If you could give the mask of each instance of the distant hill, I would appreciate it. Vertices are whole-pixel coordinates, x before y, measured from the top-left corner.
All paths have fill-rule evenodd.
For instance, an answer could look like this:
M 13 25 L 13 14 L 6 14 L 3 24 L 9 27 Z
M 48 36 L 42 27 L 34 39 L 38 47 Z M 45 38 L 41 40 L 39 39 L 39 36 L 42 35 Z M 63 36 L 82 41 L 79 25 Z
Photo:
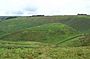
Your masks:
M 0 20 L 5 20 L 15 18 L 17 18 L 17 16 L 0 16 Z
M 2 22 L 0 22 L 0 36 L 4 34 L 15 32 L 15 31 L 24 29 L 32 27 L 41 25 L 51 23 L 62 23 L 67 25 L 77 30 L 78 31 L 85 33 L 90 33 L 90 25 L 89 27 L 90 23 L 90 17 L 88 16 L 46 16 L 42 17 L 43 16 L 39 17 L 21 17 L 9 19 Z

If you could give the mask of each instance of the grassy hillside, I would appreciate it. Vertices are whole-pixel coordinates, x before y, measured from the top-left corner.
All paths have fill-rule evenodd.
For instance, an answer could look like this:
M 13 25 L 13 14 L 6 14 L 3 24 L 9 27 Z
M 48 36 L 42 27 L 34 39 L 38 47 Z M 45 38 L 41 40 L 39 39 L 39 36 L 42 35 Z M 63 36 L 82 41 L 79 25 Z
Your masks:
M 24 47 L 20 48 L 0 48 L 0 58 L 3 59 L 90 59 L 90 47 L 89 46 L 85 47 L 69 47 L 65 48 L 64 46 L 64 48 L 58 47 L 54 48 L 50 47 L 44 47 L 46 46 L 39 48 L 28 48 Z
M 51 24 L 46 24 L 38 26 L 25 29 L 26 30 L 19 31 L 12 33 L 6 35 L 0 38 L 0 39 L 5 40 L 18 41 L 33 41 L 42 42 L 55 43 L 64 41 L 65 39 L 74 35 L 78 34 L 78 32 L 74 29 L 66 25 L 59 23 L 49 23 Z
M 78 47 L 51 47 L 53 46 L 45 43 L 35 42 L 26 41 L 28 42 L 21 41 L 17 42 L 8 41 L 4 41 L 0 40 L 0 59 L 90 59 L 90 46 Z
M 0 59 L 90 59 L 90 16 L 46 16 L 40 17 L 42 16 L 36 17 L 31 17 L 27 16 L 29 17 L 22 17 L 12 18 L 5 20 L 1 20 L 0 23 Z
M 90 17 L 88 16 L 45 16 L 43 17 L 20 17 L 12 19 L 5 20 L 0 22 L 0 40 L 10 40 L 14 41 L 12 40 L 17 41 L 35 41 L 42 42 L 57 43 L 61 43 L 65 41 L 68 41 L 70 37 L 72 39 L 73 39 L 72 37 L 79 34 L 78 33 L 78 32 L 85 33 L 89 33 L 90 31 L 90 26 L 89 28 L 90 22 Z M 63 24 L 58 24 L 61 23 Z
M 62 47 L 75 47 L 86 46 L 90 46 L 90 34 L 79 34 L 81 35 L 77 35 L 67 39 L 67 40 L 57 44 L 58 45 Z
M 90 25 L 89 27 L 90 23 L 90 17 L 88 16 L 76 16 L 74 17 L 73 17 L 68 21 L 65 23 L 63 21 L 63 23 L 68 25 L 72 27 L 81 32 L 87 33 L 85 32 L 90 33 Z
M 46 46 L 53 46 L 53 45 L 46 43 L 39 42 L 27 41 L 17 41 L 19 42 L 11 41 L 6 41 L 0 40 L 0 48 L 15 49 L 20 48 L 38 48 Z
M 0 36 L 4 35 L 5 34 L 15 32 L 15 31 L 24 29 L 29 28 L 35 26 L 37 26 L 50 23 L 62 23 L 70 26 L 71 27 L 72 27 L 77 30 L 85 33 L 86 32 L 90 32 L 90 26 L 89 28 L 90 22 L 90 17 L 88 16 L 48 16 L 44 17 L 20 17 L 12 19 L 5 20 L 0 22 Z
M 1 40 L 8 41 L 19 41 L 17 42 L 22 41 L 26 41 L 39 42 L 43 43 L 47 44 L 45 43 L 49 44 L 53 44 L 54 46 L 57 45 L 55 46 L 66 47 L 75 47 L 86 46 L 90 46 L 90 34 L 81 34 L 74 29 L 66 25 L 59 23 L 49 23 L 51 24 L 46 24 L 42 25 L 29 28 L 25 29 L 26 30 L 19 31 L 12 33 L 6 35 L 0 38 Z

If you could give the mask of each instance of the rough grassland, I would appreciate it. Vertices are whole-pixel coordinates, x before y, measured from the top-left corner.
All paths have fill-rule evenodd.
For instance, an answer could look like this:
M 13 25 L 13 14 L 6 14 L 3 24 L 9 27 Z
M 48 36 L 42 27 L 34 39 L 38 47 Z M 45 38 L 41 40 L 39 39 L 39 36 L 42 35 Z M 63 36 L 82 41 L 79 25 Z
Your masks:
M 31 17 L 27 16 L 29 17 L 20 17 L 4 20 L 0 20 L 0 59 L 90 59 L 90 16 L 51 16 L 35 17 Z
M 9 34 L 6 35 L 0 38 L 1 40 L 5 40 L 9 41 L 7 40 L 16 41 L 34 41 L 39 42 L 52 43 L 57 44 L 55 43 L 61 42 L 68 38 L 69 37 L 74 36 L 72 35 L 77 35 L 78 33 L 76 30 L 66 25 L 59 23 L 49 23 L 51 24 L 46 24 L 39 26 L 37 26 L 25 29 L 26 30 L 19 31 Z
M 86 47 L 72 47 L 64 48 L 66 47 L 62 48 L 59 48 L 61 47 L 57 48 L 44 47 L 42 48 L 16 48 L 10 49 L 4 48 L 0 48 L 0 58 L 3 59 L 90 59 L 90 47 L 88 46 Z
M 2 21 L 0 21 L 0 36 L 2 36 L 8 33 L 10 33 L 15 32 L 15 31 L 24 29 L 29 28 L 34 26 L 38 26 L 43 24 L 54 23 L 62 23 L 70 26 L 71 27 L 72 27 L 77 30 L 81 32 L 90 32 L 90 26 L 89 28 L 90 22 L 90 17 L 88 16 L 49 16 L 45 17 L 19 17 L 14 19 L 10 19 Z

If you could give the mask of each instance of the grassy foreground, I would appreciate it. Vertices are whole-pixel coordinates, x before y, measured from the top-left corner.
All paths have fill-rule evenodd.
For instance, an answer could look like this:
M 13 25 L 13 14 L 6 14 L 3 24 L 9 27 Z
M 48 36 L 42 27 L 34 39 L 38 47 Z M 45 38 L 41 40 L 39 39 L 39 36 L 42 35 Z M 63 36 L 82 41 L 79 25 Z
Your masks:
M 1 39 L 0 44 L 0 59 L 90 59 L 90 46 L 85 46 L 81 47 L 83 46 L 79 47 L 57 47 L 53 45 L 44 43 L 36 42 L 27 41 L 27 42 L 22 41 L 18 42 L 6 41 L 2 41 Z
M 64 48 L 66 47 L 62 48 L 58 47 L 54 48 L 47 47 L 37 48 L 15 48 L 11 49 L 5 48 L 0 48 L 0 59 L 90 59 L 90 46 L 86 46 L 88 47 L 72 47 Z

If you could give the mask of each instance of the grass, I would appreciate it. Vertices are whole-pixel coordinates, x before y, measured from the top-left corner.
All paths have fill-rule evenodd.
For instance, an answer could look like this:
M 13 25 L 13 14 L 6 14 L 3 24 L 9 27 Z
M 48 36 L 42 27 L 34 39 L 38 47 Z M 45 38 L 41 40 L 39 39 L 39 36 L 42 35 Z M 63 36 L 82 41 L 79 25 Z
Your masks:
M 15 32 L 2 37 L 0 39 L 6 40 L 9 41 L 7 40 L 16 41 L 33 41 L 40 42 L 51 43 L 56 44 L 57 42 L 61 42 L 68 38 L 69 37 L 74 36 L 72 35 L 77 35 L 78 33 L 76 30 L 66 25 L 59 23 L 49 23 L 51 24 L 46 24 L 39 26 L 28 28 L 24 30 Z
M 81 34 L 83 35 L 75 36 L 73 37 L 75 38 L 72 37 L 63 42 L 62 42 L 58 44 L 59 46 L 64 47 L 75 47 L 86 46 L 90 46 L 90 34 Z M 59 44 L 60 44 L 61 45 L 59 45 Z
M 81 32 L 85 32 L 83 33 L 88 32 L 86 33 L 90 32 L 90 26 L 89 28 L 90 22 L 89 24 L 90 20 L 89 21 L 90 17 L 88 16 L 46 16 L 44 17 L 20 17 L 12 19 L 11 19 L 0 21 L 0 36 L 2 36 L 9 33 L 16 32 L 18 30 L 20 30 L 32 27 L 37 26 L 44 25 L 42 24 L 55 23 L 62 23 L 74 28 L 75 29 Z
M 16 48 L 12 49 L 0 48 L 0 58 L 3 59 L 90 59 L 90 47 L 88 46 L 86 47 L 74 47 L 62 48 L 58 47 L 60 48 L 53 48 L 49 47 L 39 48 L 35 49 L 37 48 L 33 49 L 35 48 Z
M 37 48 L 47 46 L 53 46 L 51 44 L 38 42 L 28 41 L 21 41 L 17 42 L 16 40 L 16 42 L 12 41 L 6 41 L 0 40 L 0 48 L 11 48 L 9 49 L 16 48 Z
M 9 41 L 5 41 L 1 40 L 0 43 L 0 59 L 90 59 L 90 46 L 86 46 L 80 47 L 82 46 L 78 47 L 53 47 L 53 45 L 48 44 L 39 42 L 35 42 L 27 41 L 28 42 L 23 41 L 15 42 Z
M 88 16 L 52 16 L 36 17 L 31 17 L 27 16 L 29 17 L 19 17 L 6 20 L 1 20 L 0 23 L 0 59 L 90 59 L 90 25 L 90 17 Z

